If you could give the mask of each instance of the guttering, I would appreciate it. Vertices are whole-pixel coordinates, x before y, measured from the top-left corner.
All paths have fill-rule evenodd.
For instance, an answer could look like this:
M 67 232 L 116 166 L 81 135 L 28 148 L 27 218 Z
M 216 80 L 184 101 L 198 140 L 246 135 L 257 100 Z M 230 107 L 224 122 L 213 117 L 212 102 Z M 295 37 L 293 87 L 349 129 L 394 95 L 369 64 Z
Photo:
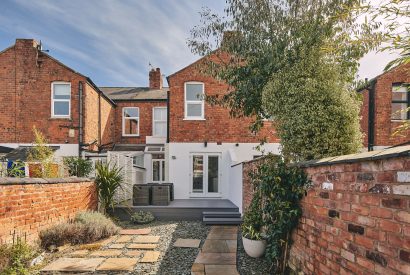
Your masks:
M 113 99 L 114 102 L 165 102 L 167 101 L 166 97 L 165 99 Z

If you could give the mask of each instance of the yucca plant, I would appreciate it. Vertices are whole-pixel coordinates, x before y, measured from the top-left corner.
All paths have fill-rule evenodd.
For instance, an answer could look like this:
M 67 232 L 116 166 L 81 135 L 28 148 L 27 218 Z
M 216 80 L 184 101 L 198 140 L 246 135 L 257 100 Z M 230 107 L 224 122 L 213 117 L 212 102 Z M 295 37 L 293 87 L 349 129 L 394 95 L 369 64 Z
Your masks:
M 110 165 L 109 163 L 97 162 L 96 165 L 96 175 L 95 182 L 97 186 L 98 193 L 100 202 L 101 202 L 103 210 L 106 211 L 109 207 L 114 208 L 114 195 L 117 189 L 122 187 L 121 185 L 123 181 L 122 168 L 120 168 L 115 165 Z

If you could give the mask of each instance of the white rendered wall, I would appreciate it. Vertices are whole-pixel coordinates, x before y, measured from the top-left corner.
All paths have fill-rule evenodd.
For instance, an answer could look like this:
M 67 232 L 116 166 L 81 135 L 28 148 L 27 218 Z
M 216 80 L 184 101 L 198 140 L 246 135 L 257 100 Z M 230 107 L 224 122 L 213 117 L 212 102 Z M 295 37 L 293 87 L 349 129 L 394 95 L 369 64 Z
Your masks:
M 230 176 L 232 165 L 248 160 L 252 160 L 254 156 L 261 155 L 261 153 L 254 148 L 260 144 L 258 143 L 239 143 L 237 147 L 235 143 L 222 143 L 220 146 L 215 143 L 208 143 L 206 147 L 205 147 L 204 143 L 169 143 L 167 149 L 168 147 L 167 157 L 169 182 L 174 183 L 175 199 L 188 199 L 194 197 L 190 195 L 191 183 L 190 174 L 191 172 L 190 153 L 221 153 L 221 163 L 220 167 L 221 171 L 220 185 L 219 186 L 220 194 L 219 198 L 226 199 L 231 199 L 232 195 L 229 194 L 234 190 L 230 190 Z M 279 143 L 270 143 L 263 146 L 265 153 L 270 152 L 277 154 L 279 153 Z M 242 196 L 238 194 L 234 194 L 235 197 Z M 239 198 L 235 198 L 235 201 L 239 201 Z
M 242 172 L 243 166 L 241 163 L 230 168 L 229 177 L 229 188 L 228 199 L 232 202 L 239 208 L 239 212 L 242 213 L 242 184 L 243 176 L 242 178 L 243 173 Z

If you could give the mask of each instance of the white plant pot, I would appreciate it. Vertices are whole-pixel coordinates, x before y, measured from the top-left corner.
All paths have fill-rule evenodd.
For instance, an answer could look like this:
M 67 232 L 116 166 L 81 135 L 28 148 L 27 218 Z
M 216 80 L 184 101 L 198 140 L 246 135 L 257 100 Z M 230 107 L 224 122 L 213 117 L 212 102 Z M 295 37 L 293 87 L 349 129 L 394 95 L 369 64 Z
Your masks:
M 248 239 L 242 236 L 242 240 L 245 252 L 251 257 L 256 258 L 258 258 L 264 255 L 266 247 L 266 240 L 254 240 Z

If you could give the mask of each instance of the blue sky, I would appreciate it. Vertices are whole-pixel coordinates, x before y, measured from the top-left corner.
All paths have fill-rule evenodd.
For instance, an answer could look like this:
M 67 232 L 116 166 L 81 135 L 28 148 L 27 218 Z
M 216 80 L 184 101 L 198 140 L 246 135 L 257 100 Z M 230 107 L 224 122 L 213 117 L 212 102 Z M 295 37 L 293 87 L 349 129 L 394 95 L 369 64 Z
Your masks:
M 148 78 L 149 62 L 155 67 L 160 67 L 163 74 L 169 75 L 194 61 L 199 57 L 192 54 L 186 43 L 191 28 L 199 22 L 200 18 L 199 13 L 204 5 L 222 14 L 225 4 L 225 0 L 138 0 L 132 1 L 98 0 L 61 0 L 57 1 L 49 0 L 0 0 L 0 50 L 14 44 L 16 38 L 32 38 L 42 41 L 44 49 L 48 49 L 50 54 L 72 68 L 89 77 L 99 86 L 148 86 Z M 385 65 L 392 58 L 386 53 L 376 55 L 372 52 L 362 60 L 359 75 L 363 77 L 372 77 L 380 73 Z

